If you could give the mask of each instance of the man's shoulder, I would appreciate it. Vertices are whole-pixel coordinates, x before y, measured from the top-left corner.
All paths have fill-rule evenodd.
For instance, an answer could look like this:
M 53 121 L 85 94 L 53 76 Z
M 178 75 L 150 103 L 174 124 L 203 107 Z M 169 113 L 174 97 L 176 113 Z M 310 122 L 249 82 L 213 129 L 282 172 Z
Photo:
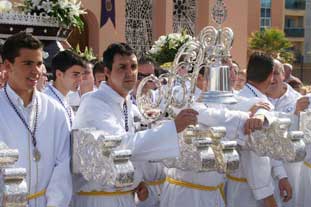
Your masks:
M 64 111 L 64 110 L 61 104 L 56 100 L 52 97 L 42 92 L 39 92 L 37 93 L 39 98 L 40 98 L 40 100 L 42 107 L 46 109 L 50 112 L 54 112 L 58 111 L 63 113 Z

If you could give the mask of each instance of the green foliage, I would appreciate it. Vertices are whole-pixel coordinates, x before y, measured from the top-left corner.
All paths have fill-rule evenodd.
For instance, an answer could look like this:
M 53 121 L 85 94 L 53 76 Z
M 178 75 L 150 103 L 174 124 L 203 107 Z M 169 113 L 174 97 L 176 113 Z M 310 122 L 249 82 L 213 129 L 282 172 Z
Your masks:
M 274 58 L 278 58 L 285 62 L 292 62 L 294 58 L 293 54 L 290 50 L 292 46 L 291 42 L 286 38 L 284 32 L 280 30 L 273 28 L 269 29 L 266 29 L 262 31 L 256 32 L 251 34 L 251 36 L 249 39 L 249 48 L 252 50 L 261 51 L 270 55 L 274 57 Z
M 87 61 L 89 62 L 93 60 L 97 59 L 96 56 L 95 56 L 92 48 L 89 48 L 86 46 L 83 52 L 80 50 L 80 46 L 79 44 L 75 47 L 77 48 L 72 48 L 71 50 Z

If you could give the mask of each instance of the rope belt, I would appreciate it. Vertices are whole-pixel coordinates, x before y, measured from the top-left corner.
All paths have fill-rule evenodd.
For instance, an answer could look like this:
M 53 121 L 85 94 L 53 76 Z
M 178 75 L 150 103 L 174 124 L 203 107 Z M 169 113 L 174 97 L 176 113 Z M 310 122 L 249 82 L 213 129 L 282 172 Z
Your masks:
M 134 190 L 130 190 L 128 191 L 118 191 L 110 192 L 100 191 L 84 192 L 82 191 L 77 193 L 78 195 L 83 196 L 116 196 L 130 194 L 134 192 Z
M 196 184 L 191 183 L 183 181 L 177 180 L 173 179 L 175 178 L 167 177 L 166 180 L 168 183 L 173 184 L 175 185 L 184 187 L 198 190 L 207 191 L 215 191 L 219 190 L 224 201 L 225 201 L 224 184 L 225 183 L 222 183 L 216 186 L 207 186 Z
M 311 163 L 309 163 L 305 161 L 304 160 L 304 165 L 308 167 L 309 168 L 311 168 Z
M 245 178 L 241 178 L 233 176 L 228 174 L 226 177 L 230 180 L 233 181 L 243 183 L 247 183 L 247 179 Z
M 27 197 L 28 202 L 30 200 L 31 200 L 44 196 L 46 192 L 45 188 L 44 190 L 37 192 L 33 194 L 29 194 Z
M 166 179 L 165 177 L 164 179 L 152 181 L 144 181 L 147 185 L 152 186 L 160 185 L 165 183 Z

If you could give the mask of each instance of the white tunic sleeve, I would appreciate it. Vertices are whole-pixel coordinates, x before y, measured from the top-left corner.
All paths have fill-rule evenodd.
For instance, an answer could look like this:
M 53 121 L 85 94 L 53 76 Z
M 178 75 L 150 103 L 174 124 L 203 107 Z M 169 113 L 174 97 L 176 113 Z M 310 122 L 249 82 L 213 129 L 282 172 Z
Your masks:
M 261 157 L 257 155 L 253 152 L 251 151 L 243 150 L 242 149 L 240 159 L 241 157 L 241 162 L 243 167 L 245 176 L 250 187 L 256 200 L 261 200 L 273 194 L 274 193 L 274 189 L 273 182 L 271 175 L 270 161 L 269 157 Z
M 175 124 L 173 121 L 169 121 L 157 127 L 136 133 L 127 133 L 127 136 L 122 140 L 121 147 L 131 149 L 132 151 L 132 161 L 140 161 L 157 160 L 179 156 L 178 137 Z M 89 96 L 81 105 L 77 113 L 73 128 L 94 128 L 105 131 L 109 135 L 121 135 L 126 133 L 125 128 L 124 130 L 122 119 L 116 116 L 116 113 L 113 113 L 114 108 L 113 108 L 104 102 Z
M 286 178 L 287 176 L 287 174 L 282 161 L 271 159 L 272 172 L 273 176 L 274 176 L 279 180 L 283 178 Z
M 231 140 L 236 139 L 236 140 L 240 145 L 244 145 L 244 144 L 246 137 L 244 134 L 244 127 L 245 121 L 249 118 L 249 114 L 246 112 L 239 111 L 229 110 L 225 108 L 217 108 L 207 107 L 202 104 L 196 104 L 193 108 L 199 112 L 198 118 L 198 122 L 201 124 L 208 126 L 222 126 L 226 127 L 226 138 Z
M 69 127 L 66 122 L 65 114 L 60 114 L 59 119 L 55 120 L 60 122 L 59 124 L 60 128 L 56 139 L 54 148 L 54 152 L 45 152 L 43 153 L 49 153 L 53 154 L 54 153 L 55 159 L 54 169 L 52 173 L 51 178 L 48 185 L 46 193 L 47 202 L 47 206 L 51 206 L 66 207 L 68 206 L 71 199 L 72 193 L 72 181 L 70 171 L 70 132 Z

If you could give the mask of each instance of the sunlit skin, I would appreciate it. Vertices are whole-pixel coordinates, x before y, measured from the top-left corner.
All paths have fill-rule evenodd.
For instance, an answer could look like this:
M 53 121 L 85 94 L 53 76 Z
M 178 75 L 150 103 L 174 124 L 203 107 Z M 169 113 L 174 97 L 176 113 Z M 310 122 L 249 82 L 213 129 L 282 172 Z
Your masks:
M 44 64 L 43 63 L 41 69 L 42 69 L 40 78 L 39 79 L 37 85 L 37 89 L 40 91 L 42 91 L 45 87 L 47 83 L 48 79 L 47 76 L 47 72 L 46 68 Z
M 101 72 L 97 72 L 96 74 L 95 72 L 95 78 L 94 76 L 95 80 L 96 81 L 94 81 L 97 88 L 99 87 L 101 82 L 104 81 L 106 81 L 106 74 Z
M 92 91 L 94 87 L 94 81 L 93 70 L 92 72 L 93 65 L 89 63 L 83 71 L 82 74 L 82 80 L 80 86 L 80 95 L 84 95 L 82 94 Z
M 128 94 L 134 87 L 137 81 L 138 67 L 137 58 L 134 54 L 129 56 L 128 55 L 124 55 L 116 54 L 113 59 L 112 69 L 111 71 L 107 68 L 105 68 L 107 79 L 108 77 L 107 83 L 109 86 L 121 96 L 125 98 Z
M 200 74 L 199 74 L 197 79 L 196 86 L 202 91 L 207 91 L 207 80 L 205 80 L 204 75 Z
M 287 80 L 288 80 L 292 72 L 292 65 L 289 64 L 287 63 L 283 65 L 284 69 L 284 79 Z
M 279 61 L 275 60 L 274 63 L 274 72 L 273 70 L 274 77 L 272 82 L 268 89 L 266 95 L 274 99 L 277 99 L 281 97 L 286 93 L 287 89 L 287 85 L 283 82 L 285 78 L 284 69 L 283 71 L 283 66 Z M 297 100 L 296 105 L 295 112 L 293 112 L 297 115 L 300 113 L 298 112 L 304 111 L 309 105 L 309 98 L 307 97 L 302 97 Z
M 253 81 L 248 81 L 248 83 L 249 83 L 255 87 L 262 93 L 266 93 L 270 85 L 274 80 L 274 75 L 272 71 L 271 73 L 266 80 L 260 83 L 257 83 Z
M 82 73 L 84 69 L 82 66 L 78 65 L 74 65 L 68 69 L 64 72 L 60 71 L 61 70 L 56 70 L 56 79 L 53 84 L 65 97 L 67 95 L 69 91 L 77 91 L 79 87 L 82 80 Z
M 244 86 L 246 82 L 246 73 L 244 72 L 239 73 L 241 72 L 239 72 L 236 77 L 234 83 L 233 88 L 238 91 L 239 90 L 241 90 Z
M 43 63 L 42 53 L 42 49 L 29 49 L 23 48 L 19 50 L 19 55 L 14 60 L 14 62 L 10 62 L 7 58 L 4 62 L 4 67 L 8 74 L 8 83 L 13 90 L 21 97 L 26 107 L 31 101 L 33 92 L 41 75 L 41 67 Z
M 138 66 L 138 73 L 139 71 L 138 77 L 138 79 L 135 87 L 133 91 L 133 95 L 136 96 L 137 89 L 139 84 L 143 78 L 148 76 L 152 74 L 155 74 L 155 68 L 153 64 L 143 64 Z M 147 82 L 144 89 L 146 91 L 149 89 L 155 89 L 155 84 L 151 82 Z M 140 73 L 141 75 L 141 77 L 139 77 L 139 75 Z
M 282 96 L 286 91 L 286 86 L 283 82 L 285 78 L 284 74 L 283 65 L 279 61 L 275 60 L 274 63 L 273 75 L 273 79 L 270 84 L 266 93 L 267 93 L 268 96 L 272 98 L 278 98 Z

